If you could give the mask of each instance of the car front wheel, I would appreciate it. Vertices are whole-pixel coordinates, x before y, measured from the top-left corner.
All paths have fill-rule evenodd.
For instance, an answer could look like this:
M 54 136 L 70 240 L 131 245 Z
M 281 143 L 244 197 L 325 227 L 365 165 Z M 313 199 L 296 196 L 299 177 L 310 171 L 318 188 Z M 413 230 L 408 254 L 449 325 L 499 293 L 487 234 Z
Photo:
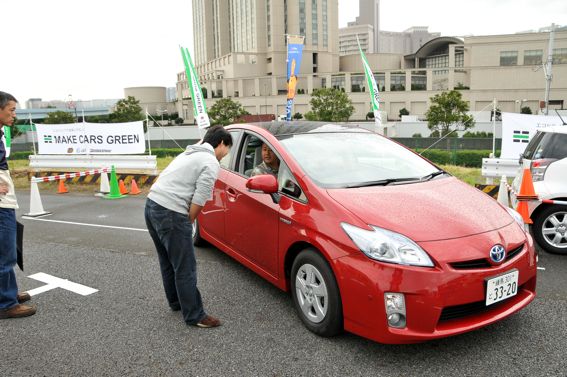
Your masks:
M 307 249 L 298 254 L 292 266 L 291 283 L 292 295 L 295 307 L 301 320 L 310 331 L 322 336 L 334 336 L 341 332 L 343 328 L 342 304 L 339 290 L 333 273 L 327 262 L 319 253 L 312 249 Z
M 567 254 L 567 206 L 559 205 L 553 205 L 542 210 L 534 220 L 533 227 L 534 238 L 535 238 L 538 245 L 548 252 L 558 254 Z

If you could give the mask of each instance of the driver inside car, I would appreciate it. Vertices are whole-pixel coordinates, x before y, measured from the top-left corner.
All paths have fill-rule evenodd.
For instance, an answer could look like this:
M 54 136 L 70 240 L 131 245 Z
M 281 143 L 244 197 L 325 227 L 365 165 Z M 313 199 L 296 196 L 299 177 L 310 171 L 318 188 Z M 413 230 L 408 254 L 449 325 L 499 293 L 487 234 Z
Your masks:
M 259 175 L 264 174 L 269 174 L 273 175 L 277 178 L 279 170 L 280 161 L 274 152 L 270 149 L 268 145 L 264 143 L 262 146 L 262 158 L 263 162 L 256 166 L 252 171 L 251 176 Z

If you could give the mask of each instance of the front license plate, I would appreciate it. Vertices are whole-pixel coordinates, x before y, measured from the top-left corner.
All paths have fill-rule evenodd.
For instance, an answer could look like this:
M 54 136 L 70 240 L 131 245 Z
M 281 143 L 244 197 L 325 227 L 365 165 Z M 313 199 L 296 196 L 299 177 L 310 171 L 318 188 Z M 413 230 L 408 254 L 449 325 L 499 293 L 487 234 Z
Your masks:
M 490 305 L 516 295 L 518 288 L 518 278 L 519 274 L 518 270 L 511 270 L 513 271 L 491 278 L 487 279 L 486 292 L 486 306 Z

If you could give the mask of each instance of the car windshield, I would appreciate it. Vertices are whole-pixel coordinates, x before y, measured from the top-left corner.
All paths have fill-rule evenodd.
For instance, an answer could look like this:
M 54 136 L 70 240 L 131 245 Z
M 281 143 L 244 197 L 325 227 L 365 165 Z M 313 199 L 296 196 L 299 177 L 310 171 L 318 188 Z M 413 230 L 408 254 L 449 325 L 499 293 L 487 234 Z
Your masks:
M 330 188 L 340 188 L 409 183 L 431 179 L 443 173 L 432 164 L 403 147 L 388 139 L 372 133 L 352 132 L 354 133 L 325 133 L 299 134 L 285 137 L 280 140 L 282 144 L 301 166 L 312 180 L 321 187 Z

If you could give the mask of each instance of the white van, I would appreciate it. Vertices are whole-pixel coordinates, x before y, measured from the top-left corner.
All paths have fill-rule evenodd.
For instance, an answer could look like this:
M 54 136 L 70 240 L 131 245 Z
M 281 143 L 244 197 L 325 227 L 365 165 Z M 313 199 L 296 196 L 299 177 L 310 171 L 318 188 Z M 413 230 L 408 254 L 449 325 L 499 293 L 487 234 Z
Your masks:
M 522 169 L 529 168 L 533 179 L 535 192 L 541 201 L 528 201 L 530 216 L 533 222 L 532 231 L 535 239 L 539 246 L 548 252 L 567 255 L 567 205 L 550 204 L 542 203 L 541 200 L 546 199 L 561 201 L 567 201 L 567 126 L 554 126 L 539 130 L 525 149 L 520 162 Z M 511 203 L 516 209 L 517 204 L 516 195 L 519 191 L 522 175 L 521 173 L 516 176 L 512 186 Z

